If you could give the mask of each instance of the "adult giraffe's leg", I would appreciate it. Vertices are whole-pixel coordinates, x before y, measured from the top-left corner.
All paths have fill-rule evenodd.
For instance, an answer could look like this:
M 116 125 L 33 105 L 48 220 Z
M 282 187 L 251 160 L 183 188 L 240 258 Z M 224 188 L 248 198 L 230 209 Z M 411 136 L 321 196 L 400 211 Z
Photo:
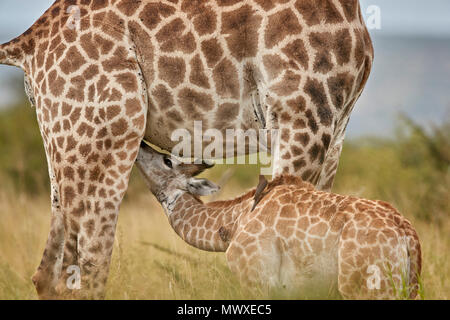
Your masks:
M 51 162 L 51 157 L 46 147 L 45 150 L 48 169 L 51 191 L 51 223 L 48 237 L 41 261 L 35 273 L 32 278 L 33 283 L 40 299 L 52 299 L 57 298 L 55 287 L 59 278 L 61 267 L 64 242 L 64 228 L 62 212 L 61 213 L 60 196 L 53 168 Z M 40 127 L 44 141 L 46 141 L 46 135 Z M 25 82 L 27 85 L 27 76 Z
M 345 137 L 346 124 L 341 127 L 335 135 L 327 152 L 324 163 L 317 184 L 317 188 L 324 191 L 331 191 L 333 184 L 335 176 L 336 175 L 342 150 Z
M 331 111 L 325 115 L 318 114 L 316 104 L 299 94 L 298 96 L 287 100 L 274 98 L 269 100 L 269 112 L 272 116 L 272 129 L 277 129 L 278 133 L 274 146 L 275 150 L 272 150 L 273 158 L 273 175 L 290 174 L 301 177 L 306 181 L 317 184 L 328 151 L 334 130 L 334 124 Z
M 364 88 L 369 76 L 372 64 L 371 58 L 366 58 L 365 62 L 361 67 L 358 79 L 354 85 L 357 89 L 353 99 L 349 101 L 346 105 L 343 105 L 342 110 L 339 114 L 334 131 L 332 140 L 330 144 L 330 147 L 326 154 L 324 164 L 318 180 L 317 187 L 322 190 L 326 191 L 330 191 L 333 185 L 334 179 L 337 171 L 346 133 L 346 129 L 350 119 L 350 115 Z M 334 97 L 335 100 L 339 100 L 339 95 Z
M 117 115 L 111 114 L 111 119 L 104 122 L 104 126 L 93 134 L 91 138 L 85 137 L 78 142 L 72 141 L 80 151 L 77 155 L 79 165 L 74 167 L 67 163 L 57 166 L 60 177 L 58 184 L 62 197 L 62 209 L 64 218 L 65 236 L 64 254 L 60 279 L 56 290 L 63 296 L 74 296 L 80 298 L 103 298 L 112 253 L 119 208 L 128 185 L 128 180 L 138 152 L 140 143 L 143 137 L 147 110 L 145 100 L 140 93 L 143 88 L 139 87 L 133 98 L 128 94 L 127 103 L 122 104 L 117 110 Z M 80 288 L 69 286 L 71 282 L 70 277 L 79 270 L 81 277 Z M 65 148 L 57 149 L 57 152 L 65 152 Z M 69 163 L 72 156 L 65 156 Z M 137 83 L 139 78 L 136 74 L 135 80 Z
M 132 50 L 127 51 L 123 48 L 124 53 L 128 52 L 124 59 L 111 64 L 105 63 L 83 66 L 75 72 L 84 74 L 86 80 L 81 80 L 79 76 L 74 76 L 70 81 L 66 81 L 54 73 L 49 73 L 45 81 L 54 85 L 42 93 L 42 87 L 35 89 L 37 98 L 36 108 L 45 147 L 49 156 L 49 167 L 54 171 L 54 195 L 59 195 L 58 207 L 54 211 L 54 227 L 63 225 L 64 241 L 62 263 L 56 291 L 59 297 L 103 298 L 114 240 L 118 211 L 128 185 L 128 180 L 138 152 L 140 143 L 144 135 L 147 111 L 147 101 L 146 86 Z M 81 287 L 78 288 L 76 278 L 77 270 L 81 277 Z M 52 246 L 56 238 L 50 234 L 48 246 Z M 64 93 L 65 97 L 56 95 Z M 58 237 L 62 232 L 58 229 Z M 57 88 L 55 82 L 59 82 Z
M 55 287 L 59 278 L 61 267 L 64 242 L 64 227 L 63 218 L 60 205 L 60 198 L 56 182 L 56 178 L 49 162 L 49 172 L 51 184 L 51 202 L 52 206 L 51 210 L 52 214 L 51 219 L 51 226 L 44 252 L 39 266 L 35 274 L 33 275 L 32 280 L 35 286 L 40 299 L 51 299 L 56 297 Z
M 82 164 L 78 167 L 66 166 L 58 166 L 58 170 L 61 174 L 61 178 L 58 184 L 62 197 L 62 208 L 64 219 L 65 238 L 64 253 L 60 278 L 56 291 L 64 297 L 93 298 L 103 298 L 113 246 L 117 220 L 120 205 L 128 185 L 128 181 L 143 135 L 145 107 L 143 103 L 135 101 L 135 108 L 139 111 L 140 117 L 127 117 L 124 112 L 116 121 L 112 122 L 105 137 L 99 140 L 95 139 L 85 139 L 79 144 L 79 148 L 95 149 L 100 144 L 104 144 L 101 148 L 94 151 L 86 158 L 81 160 Z M 81 277 L 80 287 L 76 287 L 76 283 L 69 279 L 78 271 Z M 134 120 L 138 120 L 139 124 L 133 127 Z
M 316 186 L 331 142 L 334 134 L 338 112 L 333 104 L 327 84 L 327 78 L 307 71 L 301 68 L 295 68 L 273 56 L 265 56 L 263 64 L 271 67 L 262 79 L 255 78 L 260 99 L 255 105 L 261 105 L 266 109 L 262 112 L 265 118 L 262 124 L 269 132 L 278 131 L 277 136 L 270 142 L 273 161 L 273 176 L 278 176 L 282 174 L 289 174 L 300 177 Z M 260 70 L 255 70 L 254 75 L 263 74 Z

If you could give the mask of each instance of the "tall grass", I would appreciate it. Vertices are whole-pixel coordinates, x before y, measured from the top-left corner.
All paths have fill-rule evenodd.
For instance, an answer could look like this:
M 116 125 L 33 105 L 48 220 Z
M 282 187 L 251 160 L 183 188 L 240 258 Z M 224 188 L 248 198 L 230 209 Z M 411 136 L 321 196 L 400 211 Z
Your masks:
M 204 252 L 186 245 L 172 230 L 163 212 L 150 195 L 143 195 L 123 205 L 119 219 L 110 275 L 107 288 L 107 299 L 254 299 L 278 298 L 276 294 L 270 293 L 258 288 L 246 288 L 241 286 L 226 265 L 224 254 Z M 33 299 L 37 298 L 30 279 L 40 261 L 49 227 L 50 215 L 50 205 L 46 198 L 37 198 L 32 201 L 27 197 L 14 197 L 10 194 L 1 191 L 0 222 L 0 299 Z M 423 298 L 428 299 L 450 299 L 450 262 L 447 255 L 450 250 L 450 223 L 448 219 L 441 225 L 432 224 L 409 216 L 417 230 L 423 247 Z M 304 298 L 299 295 L 291 298 Z
M 374 199 L 381 199 L 393 203 L 406 214 L 426 221 L 438 224 L 450 218 L 450 205 L 449 201 L 450 187 L 450 119 L 440 127 L 434 127 L 430 134 L 407 118 L 402 117 L 397 130 L 397 137 L 393 139 L 384 139 L 366 138 L 346 143 L 341 159 L 334 190 L 340 193 L 352 193 Z
M 427 131 L 406 119 L 399 123 L 397 135 L 391 139 L 363 139 L 346 142 L 334 189 L 337 193 L 357 195 L 373 199 L 381 199 L 392 203 L 416 226 L 423 248 L 423 298 L 428 299 L 450 299 L 450 262 L 447 256 L 450 251 L 450 220 L 449 121 L 442 126 Z M 130 187 L 120 213 L 107 293 L 108 299 L 220 299 L 277 298 L 276 294 L 257 288 L 243 288 L 228 269 L 224 255 L 220 253 L 207 253 L 188 246 L 172 231 L 162 210 L 147 190 L 141 178 L 133 171 Z M 50 207 L 46 161 L 33 109 L 22 106 L 0 113 L 0 228 L 0 299 L 35 299 L 36 295 L 30 279 L 40 261 L 50 224 Z M 220 198 L 230 198 L 257 184 L 258 172 L 257 166 L 233 166 L 233 176 L 224 187 Z M 231 167 L 223 165 L 212 170 L 208 176 L 217 183 Z

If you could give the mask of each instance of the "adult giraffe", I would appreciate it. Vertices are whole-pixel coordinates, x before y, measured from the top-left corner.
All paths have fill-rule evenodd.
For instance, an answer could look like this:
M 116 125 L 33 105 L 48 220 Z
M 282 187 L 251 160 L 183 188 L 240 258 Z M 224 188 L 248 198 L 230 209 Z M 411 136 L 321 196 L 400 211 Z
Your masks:
M 120 0 L 57 0 L 30 29 L 19 37 L 0 47 L 0 63 L 17 66 L 25 70 L 25 87 L 36 112 L 47 156 L 52 195 L 52 225 L 43 258 L 33 281 L 41 298 L 73 296 L 103 298 L 109 267 L 119 207 L 128 184 L 128 179 L 143 138 L 167 151 L 176 144 L 170 139 L 173 129 L 185 128 L 193 132 L 194 120 L 202 120 L 204 129 L 279 129 L 280 137 L 274 162 L 274 174 L 291 173 L 315 184 L 322 189 L 330 189 L 335 174 L 349 115 L 366 82 L 372 65 L 373 49 L 357 0 Z M 66 285 L 69 266 L 79 266 L 82 277 L 82 291 L 70 291 Z
M 421 246 L 417 233 L 409 221 L 388 203 L 335 194 L 316 190 L 311 184 L 304 182 L 301 178 L 283 174 L 269 182 L 261 175 L 258 187 L 232 200 L 203 203 L 198 196 L 216 193 L 219 188 L 208 180 L 195 178 L 205 170 L 211 168 L 211 164 L 185 164 L 170 158 L 165 154 L 158 152 L 143 142 L 136 163 L 147 185 L 162 206 L 173 229 L 186 243 L 202 250 L 226 253 L 228 265 L 241 281 L 250 285 L 261 284 L 265 287 L 281 289 L 287 293 L 302 292 L 310 296 L 337 293 L 347 299 L 397 299 L 404 295 L 412 300 L 417 296 L 422 265 Z

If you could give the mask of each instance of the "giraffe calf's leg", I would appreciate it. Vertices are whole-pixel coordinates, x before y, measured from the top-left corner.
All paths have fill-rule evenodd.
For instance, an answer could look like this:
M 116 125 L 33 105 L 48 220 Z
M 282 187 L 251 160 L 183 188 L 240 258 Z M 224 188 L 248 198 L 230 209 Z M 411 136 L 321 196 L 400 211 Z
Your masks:
M 231 271 L 237 275 L 241 282 L 251 286 L 257 284 L 262 285 L 264 289 L 270 290 L 276 288 L 281 288 L 286 284 L 283 284 L 281 271 L 282 263 L 281 250 L 279 241 L 271 239 L 260 241 L 257 236 L 246 231 L 242 230 L 235 235 L 234 240 L 230 244 L 226 252 L 227 261 Z
M 375 229 L 359 229 L 358 233 L 365 235 L 366 242 L 366 246 L 354 245 L 355 241 L 347 235 L 354 233 L 351 227 L 345 226 L 342 232 L 343 236 L 339 244 L 339 256 L 338 260 L 339 268 L 338 282 L 339 292 L 347 299 L 397 299 L 402 298 L 403 292 L 407 292 L 408 281 L 408 249 L 406 239 L 403 232 L 400 228 L 387 228 L 379 230 Z M 409 295 L 405 293 L 405 298 Z

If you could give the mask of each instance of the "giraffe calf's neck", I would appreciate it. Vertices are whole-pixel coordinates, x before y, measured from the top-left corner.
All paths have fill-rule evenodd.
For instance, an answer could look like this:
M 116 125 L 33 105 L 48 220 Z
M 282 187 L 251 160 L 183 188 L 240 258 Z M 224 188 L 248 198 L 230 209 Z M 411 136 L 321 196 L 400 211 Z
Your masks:
M 421 268 L 421 249 L 417 234 L 409 222 L 395 209 L 387 203 L 334 194 L 315 190 L 313 186 L 300 178 L 288 175 L 280 176 L 268 183 L 261 177 L 258 187 L 233 200 L 204 203 L 198 197 L 216 192 L 219 188 L 208 180 L 195 177 L 211 166 L 206 164 L 184 164 L 143 144 L 136 162 L 149 187 L 163 205 L 172 227 L 181 238 L 189 244 L 203 250 L 225 252 L 230 269 L 243 281 L 292 290 L 311 288 L 322 288 L 328 292 L 334 288 L 345 298 L 398 298 L 397 293 L 403 289 L 411 299 L 416 296 Z

